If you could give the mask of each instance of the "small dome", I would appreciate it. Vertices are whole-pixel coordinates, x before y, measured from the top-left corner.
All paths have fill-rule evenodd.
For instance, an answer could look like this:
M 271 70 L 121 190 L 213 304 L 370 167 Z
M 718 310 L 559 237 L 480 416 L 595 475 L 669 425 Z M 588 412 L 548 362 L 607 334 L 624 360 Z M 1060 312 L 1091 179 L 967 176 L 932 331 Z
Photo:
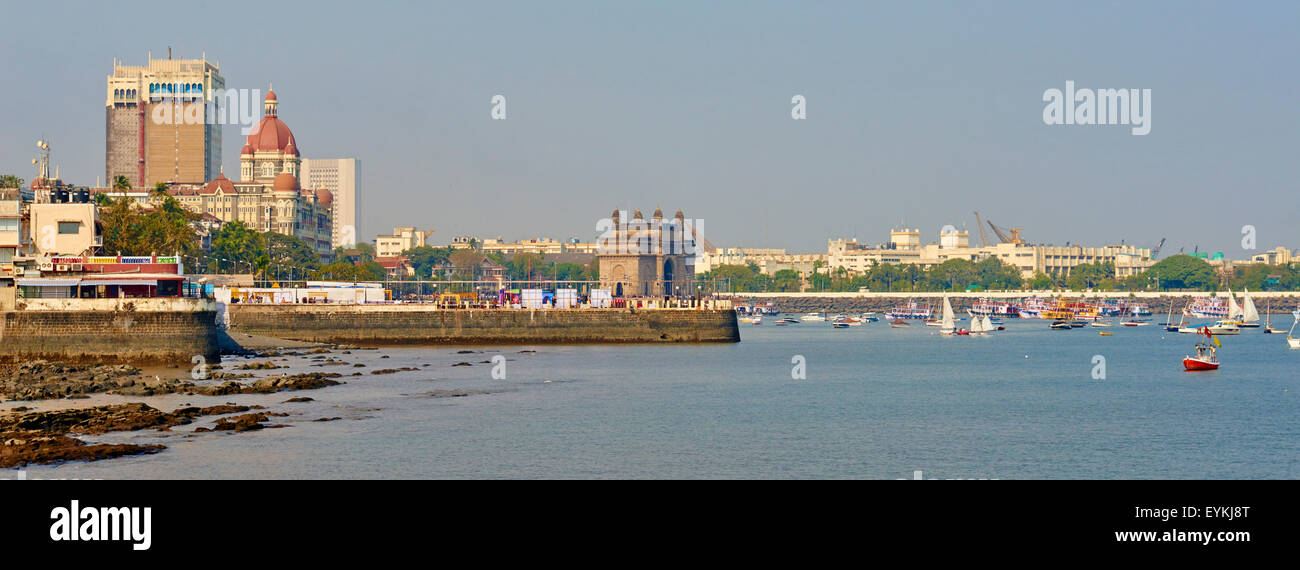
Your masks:
M 249 144 L 246 143 L 241 149 L 240 154 L 243 155 L 249 155 L 253 154 L 253 147 Z
M 675 218 L 680 219 L 684 219 L 684 215 L 682 210 L 680 208 L 676 211 L 675 216 Z
M 298 179 L 289 173 L 285 172 L 276 176 L 273 182 L 273 191 L 295 191 L 299 190 L 299 184 Z
M 277 101 L 277 97 L 273 91 L 274 90 L 269 90 L 267 95 L 265 99 L 267 101 Z
M 632 218 L 634 221 L 639 220 L 644 220 L 644 218 L 642 212 L 638 209 L 634 211 Z
M 652 216 L 656 219 L 662 219 L 663 215 L 662 210 L 657 207 Z
M 331 192 L 325 189 L 319 189 L 315 191 L 315 195 L 317 202 L 321 205 L 328 207 L 332 205 L 333 197 Z

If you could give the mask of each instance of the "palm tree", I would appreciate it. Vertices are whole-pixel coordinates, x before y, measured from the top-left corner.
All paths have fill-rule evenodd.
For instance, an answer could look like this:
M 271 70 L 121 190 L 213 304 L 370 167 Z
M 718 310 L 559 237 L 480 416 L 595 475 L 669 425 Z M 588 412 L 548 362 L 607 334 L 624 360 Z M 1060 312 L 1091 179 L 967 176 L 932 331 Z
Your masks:
M 125 175 L 118 175 L 113 179 L 112 188 L 116 191 L 124 192 L 131 189 L 131 182 Z

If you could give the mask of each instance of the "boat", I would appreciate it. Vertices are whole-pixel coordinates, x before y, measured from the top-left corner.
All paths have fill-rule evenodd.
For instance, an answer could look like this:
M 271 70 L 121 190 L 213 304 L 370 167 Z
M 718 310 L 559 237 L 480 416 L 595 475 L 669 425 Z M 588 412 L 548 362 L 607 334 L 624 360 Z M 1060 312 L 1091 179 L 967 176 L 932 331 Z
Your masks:
M 1224 318 L 1229 316 L 1229 310 L 1227 300 L 1217 297 L 1205 297 L 1193 301 L 1184 308 L 1183 313 L 1185 317 L 1198 318 Z
M 995 301 L 988 298 L 984 298 L 975 302 L 967 312 L 972 316 L 986 316 L 1004 318 L 1020 318 L 1020 307 L 1013 303 L 1002 301 Z
M 1243 293 L 1242 308 L 1243 312 L 1239 322 L 1235 324 L 1242 328 L 1257 328 L 1261 327 L 1258 323 L 1260 317 L 1247 289 L 1243 289 Z
M 989 332 L 984 325 L 984 317 L 980 316 L 972 315 L 971 320 L 971 325 L 969 331 L 970 335 L 975 336 L 982 336 Z
M 1196 348 L 1196 356 L 1187 356 L 1182 360 L 1186 371 L 1199 371 L 1216 370 L 1220 367 L 1216 354 L 1216 349 L 1215 345 L 1222 345 L 1207 327 L 1203 327 L 1201 334 L 1205 335 L 1208 340 L 1204 341 L 1198 341 Z M 1212 346 L 1209 341 L 1214 341 Z
M 906 327 L 910 326 L 909 323 L 901 319 L 895 318 L 889 322 L 890 328 L 899 328 Z
M 913 300 L 909 300 L 906 306 L 902 307 L 895 307 L 885 313 L 885 316 L 895 319 L 927 319 L 931 317 L 931 311 L 929 307 L 922 308 Z
M 792 324 L 798 324 L 800 321 L 791 317 L 781 317 L 776 320 L 775 323 L 778 326 L 782 326 Z
M 762 316 L 760 315 L 756 315 L 752 318 L 751 323 L 753 325 L 761 325 L 762 323 Z
M 1123 326 L 1130 327 L 1145 326 L 1149 326 L 1151 323 L 1144 321 L 1125 321 L 1120 324 Z
M 1201 334 L 1205 328 L 1212 333 L 1216 335 L 1236 335 L 1240 334 L 1240 328 L 1230 322 L 1221 321 L 1213 324 L 1205 324 L 1180 327 L 1177 332 L 1185 334 Z
M 1005 327 L 1000 326 L 996 326 L 991 318 L 986 314 L 982 319 L 983 328 L 987 332 L 992 332 L 996 331 L 1005 330 Z
M 845 322 L 833 321 L 831 324 L 832 328 L 847 328 L 850 326 Z
M 1069 323 L 1061 321 L 1057 321 L 1050 324 L 1049 328 L 1053 330 L 1069 330 L 1073 328 Z
M 1051 302 L 1034 296 L 1023 301 L 1019 304 L 1018 311 L 1020 318 L 1044 318 L 1042 312 L 1051 308 Z
M 1176 325 L 1172 323 L 1172 304 L 1171 302 L 1169 315 L 1164 329 L 1168 332 L 1180 332 L 1180 330 L 1185 324 L 1187 316 L 1188 308 L 1185 307 L 1180 318 L 1180 322 Z
M 1104 336 L 1113 336 L 1114 334 L 1113 332 L 1109 331 L 1099 331 L 1099 335 Z
M 842 315 L 837 315 L 832 319 L 832 323 L 841 323 L 847 326 L 862 326 L 863 321 L 854 317 L 849 317 Z
M 1067 322 L 1071 328 L 1081 328 L 1087 326 L 1088 323 L 1080 320 L 1075 320 Z
M 1287 334 L 1287 340 L 1288 344 L 1291 349 L 1296 349 L 1300 348 L 1300 338 L 1294 337 L 1293 334 L 1297 322 L 1300 322 L 1300 310 L 1292 312 L 1293 318 L 1293 323 Z
M 956 325 L 955 314 L 953 310 L 949 299 L 945 296 L 943 299 L 943 305 L 942 316 L 940 322 L 940 334 L 945 336 L 960 335 L 969 335 L 969 331 L 957 329 Z
M 1286 333 L 1286 331 L 1272 327 L 1271 322 L 1271 300 L 1270 298 L 1266 310 L 1266 322 L 1262 331 L 1267 334 L 1281 334 Z
M 1098 321 L 1090 323 L 1090 327 L 1101 328 L 1109 328 L 1114 326 L 1113 323 L 1106 321 Z
M 827 319 L 825 313 L 812 313 L 804 315 L 799 318 L 804 321 L 826 321 Z

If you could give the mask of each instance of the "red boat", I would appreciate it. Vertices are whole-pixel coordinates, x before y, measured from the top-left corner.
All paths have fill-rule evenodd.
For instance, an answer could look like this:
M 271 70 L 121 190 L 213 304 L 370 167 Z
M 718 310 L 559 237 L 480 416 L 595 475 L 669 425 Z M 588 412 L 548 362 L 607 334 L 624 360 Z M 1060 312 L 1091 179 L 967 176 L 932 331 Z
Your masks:
M 1215 370 L 1219 369 L 1220 364 L 1217 359 L 1216 354 L 1216 348 L 1208 340 L 1203 342 L 1198 342 L 1196 346 L 1196 356 L 1188 356 L 1183 359 L 1183 364 L 1186 371 L 1198 371 Z M 1203 334 L 1217 345 L 1219 342 L 1206 327 L 1202 327 L 1202 332 L 1199 334 Z

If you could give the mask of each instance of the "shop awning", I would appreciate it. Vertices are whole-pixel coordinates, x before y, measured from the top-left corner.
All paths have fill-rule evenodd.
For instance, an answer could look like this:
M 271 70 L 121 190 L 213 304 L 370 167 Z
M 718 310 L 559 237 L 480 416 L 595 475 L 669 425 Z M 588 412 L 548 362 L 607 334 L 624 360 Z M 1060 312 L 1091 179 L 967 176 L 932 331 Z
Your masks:
M 14 280 L 16 286 L 51 287 L 71 287 L 76 286 L 80 283 L 80 279 L 61 279 L 39 278 L 18 278 Z
M 81 286 L 94 286 L 103 285 L 126 286 L 156 286 L 158 282 L 156 279 L 86 279 L 81 281 Z

